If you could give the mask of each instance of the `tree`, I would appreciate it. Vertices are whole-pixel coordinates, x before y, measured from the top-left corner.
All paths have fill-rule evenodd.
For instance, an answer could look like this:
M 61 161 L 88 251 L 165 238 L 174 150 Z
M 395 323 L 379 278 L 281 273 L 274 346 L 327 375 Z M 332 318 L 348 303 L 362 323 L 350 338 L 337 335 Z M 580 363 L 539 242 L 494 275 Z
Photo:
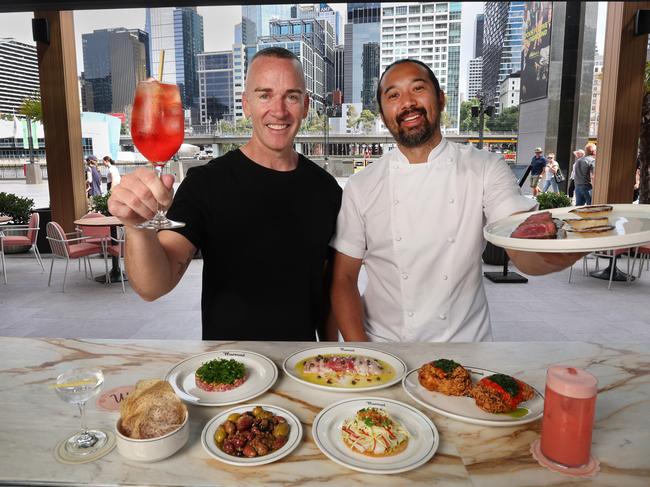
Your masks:
M 325 115 L 320 113 L 314 109 L 310 107 L 307 118 L 302 122 L 301 129 L 302 132 L 313 133 L 320 133 L 324 131 Z
M 346 120 L 347 118 L 346 125 L 348 129 L 357 128 L 359 124 L 360 118 L 354 105 L 348 105 L 346 116 Z
M 650 204 L 650 62 L 647 62 L 645 68 L 644 86 L 645 90 L 643 98 L 640 136 L 639 141 L 639 157 L 640 170 L 639 201 L 640 204 Z
M 497 116 L 495 116 L 488 119 L 487 126 L 490 130 L 494 132 L 517 131 L 518 128 L 519 106 L 514 106 L 503 109 Z
M 42 112 L 42 107 L 40 97 L 39 95 L 35 95 L 24 99 L 19 109 L 19 113 L 33 120 L 40 121 L 43 119 Z
M 440 126 L 445 129 L 450 127 L 453 125 L 451 117 L 447 111 L 443 111 L 440 115 Z
M 478 132 L 479 128 L 479 121 L 478 117 L 473 117 L 471 111 L 471 106 L 478 106 L 480 102 L 478 99 L 471 99 L 461 103 L 460 112 L 460 132 Z M 487 124 L 489 117 L 485 116 L 484 119 L 484 132 L 490 132 Z
M 370 110 L 366 109 L 361 112 L 359 118 L 358 116 L 357 126 L 360 124 L 364 133 L 369 133 L 374 131 L 375 121 L 376 116 Z

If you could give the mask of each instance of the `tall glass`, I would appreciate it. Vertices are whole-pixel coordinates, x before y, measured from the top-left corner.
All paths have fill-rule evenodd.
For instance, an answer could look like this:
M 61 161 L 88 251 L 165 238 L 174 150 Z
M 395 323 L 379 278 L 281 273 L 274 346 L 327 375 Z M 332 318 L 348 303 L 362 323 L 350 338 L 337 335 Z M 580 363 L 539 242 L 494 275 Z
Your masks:
M 154 77 L 142 82 L 137 85 L 130 123 L 132 140 L 134 144 L 153 166 L 158 177 L 161 177 L 162 169 L 178 150 L 184 139 L 184 117 L 179 88 L 173 84 L 159 83 Z M 185 223 L 169 220 L 166 216 L 166 210 L 159 204 L 157 212 L 153 219 L 138 225 L 139 228 L 146 228 L 158 230 L 183 227 Z
M 85 417 L 85 405 L 87 401 L 99 393 L 104 377 L 101 369 L 91 368 L 80 368 L 63 373 L 57 377 L 55 388 L 57 395 L 63 400 L 68 403 L 77 405 L 80 411 L 81 423 L 81 431 L 67 439 L 65 445 L 66 451 L 73 455 L 84 456 L 101 448 L 107 443 L 107 435 L 99 430 L 91 430 L 87 428 Z

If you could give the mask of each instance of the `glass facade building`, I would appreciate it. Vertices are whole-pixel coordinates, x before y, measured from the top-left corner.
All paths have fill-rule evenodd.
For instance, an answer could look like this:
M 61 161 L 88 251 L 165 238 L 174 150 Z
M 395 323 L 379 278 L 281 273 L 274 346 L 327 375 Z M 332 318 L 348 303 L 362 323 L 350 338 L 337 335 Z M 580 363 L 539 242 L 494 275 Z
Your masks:
M 363 45 L 362 58 L 363 83 L 362 100 L 362 108 L 377 113 L 376 94 L 380 72 L 380 47 L 379 43 L 368 43 Z
M 363 58 L 363 48 L 365 44 L 381 42 L 380 26 L 381 12 L 381 2 L 355 2 L 347 4 L 347 23 L 344 27 L 344 97 L 345 103 L 361 103 L 364 79 L 362 66 Z
M 211 124 L 221 119 L 225 119 L 231 122 L 234 121 L 234 110 L 233 83 L 234 79 L 233 64 L 233 51 L 223 51 L 221 52 L 201 53 L 197 55 L 199 92 L 200 124 Z
M 242 18 L 251 20 L 255 25 L 256 31 L 258 37 L 270 35 L 270 22 L 274 20 L 282 20 L 292 18 L 291 5 L 242 5 Z

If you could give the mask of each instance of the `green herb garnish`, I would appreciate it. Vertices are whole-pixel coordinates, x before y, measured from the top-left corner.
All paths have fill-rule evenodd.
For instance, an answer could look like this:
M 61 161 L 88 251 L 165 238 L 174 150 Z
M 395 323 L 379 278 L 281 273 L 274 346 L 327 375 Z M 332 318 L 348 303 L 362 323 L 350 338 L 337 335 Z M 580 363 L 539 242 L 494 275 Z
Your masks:
M 244 378 L 245 369 L 244 364 L 233 359 L 215 359 L 203 364 L 197 369 L 196 374 L 199 378 L 201 380 L 207 383 L 211 383 L 232 384 L 239 379 Z
M 452 373 L 460 364 L 452 360 L 446 359 L 438 359 L 433 362 L 434 367 L 438 368 L 442 370 L 447 374 Z
M 501 387 L 509 394 L 514 398 L 519 392 L 519 385 L 515 379 L 507 375 L 503 374 L 493 374 L 495 375 L 488 376 L 487 379 L 495 383 Z

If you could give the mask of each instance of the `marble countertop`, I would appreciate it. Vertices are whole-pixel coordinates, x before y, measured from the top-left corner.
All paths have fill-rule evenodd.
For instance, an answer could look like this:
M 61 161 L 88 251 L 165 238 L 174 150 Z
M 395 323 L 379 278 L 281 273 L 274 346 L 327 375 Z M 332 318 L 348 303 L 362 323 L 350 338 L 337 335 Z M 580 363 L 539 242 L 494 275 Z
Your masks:
M 372 344 L 373 348 L 387 350 L 401 357 L 411 369 L 436 358 L 445 357 L 463 363 L 512 374 L 543 391 L 546 367 L 555 363 L 583 367 L 599 378 L 599 385 L 592 453 L 601 461 L 601 472 L 592 479 L 577 481 L 541 468 L 529 453 L 530 444 L 539 436 L 541 421 L 515 427 L 498 428 L 472 425 L 445 418 L 414 403 L 399 385 L 372 392 L 371 396 L 392 398 L 413 405 L 430 417 L 440 431 L 440 446 L 433 459 L 417 469 L 399 475 L 375 475 L 356 472 L 332 462 L 321 453 L 312 439 L 311 424 L 321 409 L 351 395 L 310 388 L 287 377 L 281 369 L 282 362 L 291 352 L 315 346 L 311 343 L 218 342 L 131 340 L 84 340 L 0 337 L 0 412 L 0 485 L 238 485 L 363 486 L 462 485 L 485 486 L 526 485 L 564 485 L 573 482 L 589 485 L 647 486 L 650 476 L 650 343 L 596 345 L 578 342 L 431 344 Z M 163 377 L 174 364 L 192 355 L 218 349 L 245 349 L 266 355 L 278 365 L 280 378 L 268 392 L 251 401 L 276 405 L 292 411 L 304 425 L 303 441 L 295 451 L 280 461 L 255 468 L 242 468 L 224 464 L 207 455 L 200 443 L 201 430 L 208 420 L 226 408 L 189 406 L 191 422 L 189 443 L 171 458 L 155 463 L 140 463 L 124 459 L 116 450 L 94 463 L 67 466 L 56 461 L 53 451 L 59 441 L 77 430 L 80 422 L 74 407 L 59 400 L 49 386 L 62 371 L 79 366 L 99 366 L 105 373 L 104 390 L 135 383 L 140 378 Z M 88 425 L 111 429 L 119 413 L 102 411 L 89 402 L 87 409 Z

